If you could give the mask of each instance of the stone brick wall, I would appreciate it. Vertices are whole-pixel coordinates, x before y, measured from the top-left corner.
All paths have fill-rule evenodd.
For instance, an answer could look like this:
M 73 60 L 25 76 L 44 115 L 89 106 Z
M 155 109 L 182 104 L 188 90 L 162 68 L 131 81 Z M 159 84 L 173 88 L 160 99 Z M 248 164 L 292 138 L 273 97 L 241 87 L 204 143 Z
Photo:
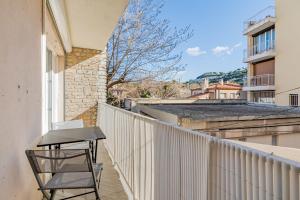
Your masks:
M 72 52 L 67 55 L 66 59 L 65 82 L 65 120 L 82 119 L 87 127 L 95 126 L 97 117 L 97 101 L 106 102 L 106 54 L 96 50 L 91 49 L 77 48 L 73 48 Z

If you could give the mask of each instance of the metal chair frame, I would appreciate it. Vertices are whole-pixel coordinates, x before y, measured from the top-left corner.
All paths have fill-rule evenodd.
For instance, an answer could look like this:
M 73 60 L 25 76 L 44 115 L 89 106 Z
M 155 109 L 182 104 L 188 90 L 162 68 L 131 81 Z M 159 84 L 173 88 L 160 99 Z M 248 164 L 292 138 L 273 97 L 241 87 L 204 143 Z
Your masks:
M 64 151 L 64 149 L 55 149 L 57 150 L 26 150 L 25 152 L 30 164 L 33 171 L 35 177 L 39 186 L 39 191 L 40 189 L 43 194 L 44 198 L 48 200 L 53 200 L 55 196 L 56 191 L 62 189 L 93 189 L 93 191 L 87 192 L 72 196 L 60 199 L 61 200 L 71 199 L 77 197 L 85 195 L 92 193 L 95 193 L 96 199 L 100 200 L 99 188 L 102 170 L 102 164 L 100 164 L 99 178 L 97 179 L 95 171 L 94 171 L 92 159 L 90 150 L 88 149 L 84 149 L 84 153 L 79 153 L 79 154 L 67 157 L 57 157 L 55 152 L 58 151 Z M 51 167 L 53 163 L 54 164 L 59 165 L 63 162 L 63 160 L 75 158 L 80 156 L 84 156 L 85 154 L 87 162 L 88 168 L 89 169 L 85 172 L 90 172 L 92 175 L 93 182 L 93 186 L 88 188 L 86 187 L 70 188 L 66 187 L 57 189 L 47 189 L 43 183 L 42 178 L 41 180 L 40 174 L 49 174 L 50 172 L 41 172 L 41 170 L 40 170 L 37 162 L 37 158 L 49 159 L 51 162 Z M 48 151 L 50 156 L 45 156 L 35 155 L 35 151 Z M 52 177 L 48 182 L 52 179 L 55 174 L 54 170 L 53 173 L 51 171 Z M 79 171 L 77 172 L 72 170 L 71 172 L 74 173 L 79 173 L 84 171 Z M 49 194 L 45 191 L 50 190 L 50 194 Z M 83 149 L 78 149 L 78 151 L 83 151 Z M 69 173 L 67 172 L 58 172 L 61 173 Z M 72 149 L 72 151 L 77 151 L 74 149 Z M 52 156 L 52 152 L 54 152 L 54 155 Z

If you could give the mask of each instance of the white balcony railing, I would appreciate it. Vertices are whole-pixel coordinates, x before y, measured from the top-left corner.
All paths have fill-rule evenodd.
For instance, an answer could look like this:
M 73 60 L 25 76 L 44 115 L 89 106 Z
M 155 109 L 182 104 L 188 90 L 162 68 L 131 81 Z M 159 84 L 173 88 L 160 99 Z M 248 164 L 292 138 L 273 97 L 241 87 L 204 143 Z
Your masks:
M 106 145 L 115 166 L 119 172 L 124 183 L 134 199 L 139 200 L 180 200 L 184 199 L 193 200 L 239 199 L 248 200 L 257 199 L 289 199 L 294 200 L 299 199 L 299 171 L 300 163 L 281 158 L 269 153 L 250 148 L 241 144 L 216 138 L 200 133 L 177 127 L 143 116 L 104 104 L 99 104 L 98 124 L 107 136 Z
M 274 86 L 275 84 L 275 78 L 274 74 L 266 74 L 262 75 L 252 76 L 244 80 L 244 87 L 249 87 L 266 86 Z
M 248 19 L 244 22 L 244 32 L 252 26 L 259 23 L 260 22 L 264 20 L 269 17 L 275 17 L 276 12 L 275 11 L 275 6 L 268 6 L 257 13 L 253 16 Z
M 246 62 L 252 57 L 258 55 L 256 56 L 263 55 L 269 53 L 274 53 L 275 51 L 275 41 L 273 40 L 269 40 L 271 41 L 265 42 L 264 44 L 256 45 L 251 46 L 253 47 L 248 47 L 248 48 L 244 50 L 244 62 Z M 268 56 L 267 54 L 266 56 Z

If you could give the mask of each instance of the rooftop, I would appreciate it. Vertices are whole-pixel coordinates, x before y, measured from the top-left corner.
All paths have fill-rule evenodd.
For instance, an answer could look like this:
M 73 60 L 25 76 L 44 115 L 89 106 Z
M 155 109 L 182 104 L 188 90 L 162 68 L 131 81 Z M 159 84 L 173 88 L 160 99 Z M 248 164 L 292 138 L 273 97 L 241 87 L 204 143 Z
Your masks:
M 212 84 L 207 88 L 208 90 L 212 89 L 225 90 L 240 90 L 242 89 L 241 85 L 233 83 L 225 83 L 223 84 L 219 83 L 215 83 L 217 84 Z
M 226 116 L 226 120 L 235 120 L 252 119 L 258 117 L 261 119 L 279 118 L 294 117 L 300 117 L 300 108 L 291 108 L 275 106 L 266 105 L 248 104 L 224 104 L 220 103 L 204 104 L 192 103 L 190 104 L 149 104 L 145 106 L 157 110 L 169 113 L 177 116 L 180 118 L 190 118 L 198 120 L 204 119 L 209 120 L 223 120 Z

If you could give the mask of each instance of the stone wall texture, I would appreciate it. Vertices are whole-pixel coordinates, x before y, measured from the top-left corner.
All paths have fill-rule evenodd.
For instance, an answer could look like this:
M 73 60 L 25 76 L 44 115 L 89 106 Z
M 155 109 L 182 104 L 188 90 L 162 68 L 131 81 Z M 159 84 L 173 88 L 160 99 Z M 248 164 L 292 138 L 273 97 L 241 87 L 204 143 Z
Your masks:
M 86 127 L 91 127 L 96 125 L 97 113 L 97 102 L 106 102 L 106 53 L 99 51 L 91 49 L 77 48 L 73 48 L 72 52 L 67 55 L 66 59 L 65 82 L 65 120 L 83 119 Z

